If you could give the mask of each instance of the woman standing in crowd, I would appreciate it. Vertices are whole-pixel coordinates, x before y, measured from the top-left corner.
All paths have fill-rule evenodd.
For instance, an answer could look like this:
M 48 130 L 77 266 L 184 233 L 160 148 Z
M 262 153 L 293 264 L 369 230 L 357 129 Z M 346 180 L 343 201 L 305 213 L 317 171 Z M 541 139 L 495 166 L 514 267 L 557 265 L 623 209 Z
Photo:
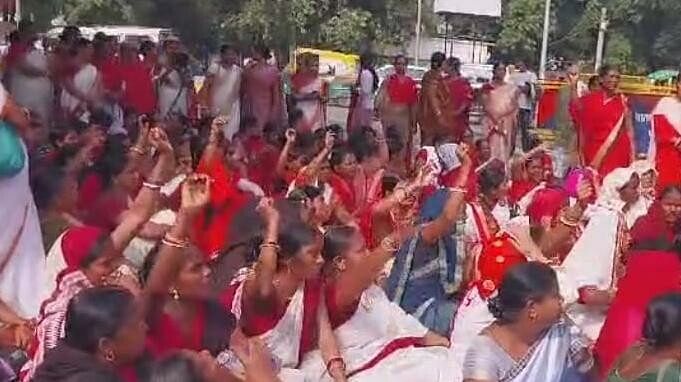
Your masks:
M 446 57 L 442 52 L 435 52 L 431 58 L 431 69 L 425 73 L 422 79 L 422 92 L 419 105 L 418 119 L 421 127 L 422 143 L 424 145 L 431 146 L 435 145 L 436 141 L 445 141 L 450 137 L 453 117 L 451 111 L 452 104 L 450 91 L 445 80 L 444 64 Z
M 661 189 L 669 185 L 674 185 L 681 184 L 681 174 L 677 170 L 681 164 L 681 75 L 678 76 L 676 86 L 676 94 L 673 96 L 662 98 L 657 104 L 652 113 L 653 119 L 651 133 L 651 138 L 649 148 L 648 159 L 654 164 L 658 174 L 658 186 Z
M 642 326 L 641 342 L 635 345 L 622 355 L 608 376 L 607 382 L 631 382 L 660 381 L 678 381 L 681 377 L 681 360 L 679 356 L 681 349 L 681 294 L 677 293 L 663 295 L 655 299 L 648 305 L 644 322 Z
M 41 239 L 40 220 L 33 198 L 29 183 L 29 152 L 27 148 L 30 144 L 31 127 L 22 109 L 13 100 L 4 87 L 0 86 L 0 196 L 0 215 L 6 221 L 0 232 L 0 260 L 3 265 L 0 269 L 0 299 L 15 311 L 20 317 L 31 318 L 37 316 L 42 301 L 46 296 L 44 260 L 45 252 Z
M 463 77 L 461 73 L 461 61 L 455 57 L 449 57 L 446 62 L 446 71 L 448 75 L 446 81 L 449 88 L 450 96 L 454 109 L 454 115 L 453 138 L 455 142 L 460 142 L 469 128 L 469 113 L 474 101 L 474 92 L 467 78 Z
M 328 84 L 319 76 L 319 56 L 311 53 L 302 53 L 299 58 L 299 69 L 291 78 L 291 95 L 293 108 L 302 111 L 302 119 L 299 123 L 298 128 L 298 132 L 314 132 L 326 126 L 326 99 L 328 96 Z
M 69 59 L 71 67 L 75 68 L 74 74 L 62 83 L 61 99 L 60 104 L 67 120 L 75 120 L 88 121 L 90 115 L 92 111 L 91 108 L 97 105 L 101 101 L 102 91 L 102 82 L 100 74 L 97 69 L 92 63 L 93 53 L 93 49 L 92 42 L 83 38 L 79 38 L 69 50 Z
M 413 136 L 416 132 L 417 126 L 416 115 L 418 103 L 418 91 L 416 83 L 407 73 L 407 58 L 403 55 L 397 55 L 394 60 L 394 73 L 384 80 L 379 91 L 377 98 L 377 107 L 382 125 L 386 127 L 396 129 L 401 141 L 408 143 L 405 150 L 398 154 L 402 158 L 407 161 L 412 154 L 413 145 L 412 144 Z
M 271 122 L 279 124 L 282 108 L 282 99 L 281 76 L 279 71 L 276 66 L 271 65 L 267 62 L 271 57 L 271 53 L 270 49 L 263 46 L 252 49 L 252 60 L 243 71 L 242 96 L 242 101 L 243 115 L 256 118 L 256 124 L 259 131 L 262 131 L 267 123 Z
M 194 91 L 193 81 L 189 72 L 189 56 L 183 52 L 176 52 L 167 56 L 168 61 L 168 65 L 164 66 L 158 77 L 157 91 L 158 95 L 157 116 L 162 120 L 189 116 L 189 110 L 190 94 Z
M 375 94 L 378 89 L 379 83 L 379 79 L 374 68 L 374 57 L 365 54 L 360 57 L 360 68 L 351 101 L 350 109 L 349 109 L 347 122 L 348 131 L 352 132 L 364 127 L 370 127 L 373 121 L 375 104 L 374 105 Z
M 515 142 L 512 141 L 512 137 L 515 137 L 515 130 L 517 122 L 517 115 L 519 107 L 518 102 L 520 91 L 516 85 L 505 82 L 506 70 L 506 66 L 502 63 L 496 63 L 493 68 L 493 77 L 490 83 L 484 85 L 482 89 L 482 103 L 484 111 L 484 115 L 483 124 L 485 127 L 491 149 L 492 156 L 506 162 L 513 154 L 515 147 Z
M 235 47 L 225 44 L 220 47 L 220 55 L 218 60 L 212 63 L 207 72 L 205 87 L 208 100 L 208 110 L 212 116 L 229 116 L 229 121 L 225 126 L 223 131 L 225 138 L 231 140 L 238 131 L 240 126 L 241 102 L 240 100 L 241 92 L 242 70 L 239 64 L 239 53 Z
M 572 381 L 579 380 L 578 375 L 590 372 L 594 363 L 588 348 L 588 342 L 578 334 L 578 330 L 561 319 L 562 301 L 555 272 L 548 265 L 531 262 L 516 266 L 507 272 L 499 288 L 498 295 L 489 301 L 489 308 L 496 320 L 493 324 L 483 330 L 473 342 L 466 356 L 463 372 L 465 382 L 529 381 L 540 380 L 549 382 Z

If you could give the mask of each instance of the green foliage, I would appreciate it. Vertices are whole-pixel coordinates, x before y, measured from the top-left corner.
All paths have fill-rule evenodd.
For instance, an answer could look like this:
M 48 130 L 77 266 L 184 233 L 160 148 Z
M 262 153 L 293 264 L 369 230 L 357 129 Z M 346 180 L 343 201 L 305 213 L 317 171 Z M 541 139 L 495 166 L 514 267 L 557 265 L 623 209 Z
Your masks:
M 372 16 L 368 11 L 357 9 L 342 9 L 339 14 L 332 17 L 322 26 L 322 44 L 327 48 L 341 51 L 352 52 L 360 51 L 368 33 L 373 26 Z
M 498 48 L 504 55 L 527 60 L 531 62 L 535 60 L 536 54 L 540 49 L 542 37 L 544 13 L 544 0 L 513 0 L 508 2 L 502 20 L 501 27 L 502 29 L 498 41 Z

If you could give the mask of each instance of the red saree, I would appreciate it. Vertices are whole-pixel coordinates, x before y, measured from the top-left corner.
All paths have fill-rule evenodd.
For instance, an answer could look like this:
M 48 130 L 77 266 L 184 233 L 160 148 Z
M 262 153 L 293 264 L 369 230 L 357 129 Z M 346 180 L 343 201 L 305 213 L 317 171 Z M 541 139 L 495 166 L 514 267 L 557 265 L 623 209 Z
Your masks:
M 681 262 L 677 253 L 662 251 L 633 251 L 629 256 L 625 274 L 619 281 L 617 293 L 608 311 L 607 317 L 594 349 L 594 354 L 599 361 L 601 377 L 605 377 L 610 370 L 617 358 L 640 338 L 647 305 L 651 300 L 660 295 L 672 292 L 681 292 Z
M 147 337 L 147 348 L 154 357 L 159 358 L 175 351 L 184 349 L 196 351 L 203 351 L 203 340 L 206 322 L 206 313 L 205 306 L 201 304 L 197 304 L 197 311 L 190 325 L 191 329 L 191 333 L 183 333 L 179 324 L 170 315 L 163 313 L 155 323 L 151 325 Z
M 449 87 L 451 100 L 454 108 L 461 108 L 463 105 L 462 113 L 454 117 L 454 138 L 456 142 L 460 142 L 464 134 L 469 127 L 469 111 L 473 103 L 474 97 L 474 92 L 467 79 L 463 77 L 458 77 L 453 79 L 448 79 L 447 83 Z
M 668 97 L 661 100 L 653 111 L 652 135 L 655 141 L 651 143 L 649 158 L 655 161 L 655 167 L 658 173 L 657 186 L 659 190 L 663 189 L 667 186 L 681 184 L 681 172 L 677 169 L 681 168 L 681 150 L 676 146 L 681 140 L 681 102 L 675 97 Z
M 601 162 L 597 169 L 602 178 L 616 168 L 629 167 L 632 159 L 632 144 L 627 127 L 627 99 L 620 95 L 609 98 L 604 91 L 596 91 L 577 100 L 578 105 L 571 109 L 579 130 L 579 136 L 590 138 L 582 140 L 580 150 L 586 166 L 594 167 L 595 162 Z
M 194 242 L 202 251 L 207 259 L 214 259 L 229 241 L 228 233 L 231 222 L 234 216 L 247 201 L 247 197 L 236 188 L 237 177 L 229 173 L 219 157 L 209 161 L 201 160 L 196 172 L 209 175 L 213 180 L 211 187 L 211 201 L 208 209 L 200 213 L 194 223 L 193 236 Z

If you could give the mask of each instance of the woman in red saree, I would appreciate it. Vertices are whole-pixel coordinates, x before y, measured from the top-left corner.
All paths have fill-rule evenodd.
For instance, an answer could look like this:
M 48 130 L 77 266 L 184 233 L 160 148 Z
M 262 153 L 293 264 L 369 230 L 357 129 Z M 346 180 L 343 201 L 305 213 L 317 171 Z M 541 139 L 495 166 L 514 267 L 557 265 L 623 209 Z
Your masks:
M 602 89 L 591 93 L 574 101 L 570 108 L 575 122 L 579 131 L 579 136 L 585 138 L 580 141 L 580 151 L 584 161 L 583 165 L 593 168 L 603 177 L 616 168 L 627 168 L 631 163 L 635 152 L 633 147 L 634 141 L 631 114 L 626 97 L 619 93 L 619 88 L 620 73 L 615 69 L 606 65 L 599 70 Z
M 648 160 L 651 160 L 658 172 L 658 190 L 670 185 L 677 185 L 681 184 L 681 173 L 678 168 L 681 168 L 681 82 L 677 82 L 676 95 L 671 97 L 666 97 L 660 100 L 652 113 L 653 118 L 652 129 L 652 137 L 649 148 Z M 676 79 L 681 81 L 681 76 Z
M 347 211 L 354 216 L 358 216 L 369 211 L 369 207 L 379 199 L 383 193 L 382 188 L 383 168 L 388 161 L 388 149 L 381 124 L 376 122 L 372 131 L 367 130 L 354 133 L 349 140 L 349 147 L 345 146 L 334 151 L 331 156 L 330 161 L 333 174 L 330 179 L 330 183 L 337 197 Z
M 138 194 L 129 212 L 118 226 L 109 234 L 99 227 L 71 227 L 58 241 L 58 249 L 62 253 L 64 268 L 57 277 L 55 290 L 49 298 L 43 302 L 40 312 L 33 349 L 31 352 L 32 360 L 23 367 L 24 381 L 28 381 L 44 358 L 46 351 L 55 347 L 62 336 L 66 309 L 70 300 L 83 289 L 113 281 L 115 284 L 121 279 L 109 277 L 119 264 L 122 252 L 136 235 L 141 226 L 150 218 L 158 201 L 160 185 L 165 183 L 164 174 L 170 173 L 170 167 L 174 160 L 173 150 L 164 133 L 152 130 L 151 139 L 152 146 L 159 152 L 159 159 L 151 173 L 147 184 Z
M 509 193 L 509 202 L 517 207 L 520 214 L 522 215 L 531 201 L 535 192 L 546 186 L 546 174 L 544 164 L 547 160 L 550 162 L 550 158 L 549 154 L 537 151 L 524 156 L 512 167 L 512 181 Z
M 147 348 L 153 357 L 162 357 L 173 351 L 185 349 L 196 351 L 208 350 L 214 357 L 228 346 L 231 333 L 235 326 L 234 316 L 218 302 L 217 296 L 213 294 L 209 278 L 210 272 L 202 253 L 191 246 L 189 238 L 192 219 L 210 203 L 210 179 L 207 175 L 193 174 L 183 184 L 181 205 L 175 224 L 165 236 L 157 252 L 150 253 L 147 257 L 141 272 L 145 285 L 143 295 L 145 299 L 146 317 L 150 329 L 147 338 Z
M 464 135 L 469 128 L 469 113 L 474 100 L 474 92 L 468 80 L 462 76 L 460 71 L 461 67 L 461 63 L 459 59 L 454 57 L 449 57 L 445 63 L 445 69 L 449 76 L 445 80 L 449 88 L 450 96 L 454 112 L 453 138 L 456 143 L 462 141 Z
M 617 290 L 594 350 L 599 363 L 602 377 L 607 375 L 616 359 L 641 337 L 641 331 L 647 305 L 654 298 L 664 293 L 681 291 L 681 259 L 673 233 L 681 215 L 681 190 L 677 187 L 665 189 L 657 203 L 652 206 L 648 214 L 637 221 L 632 230 L 632 247 L 627 256 L 626 272 L 619 282 Z
M 411 155 L 412 146 L 412 139 L 416 129 L 416 110 L 418 99 L 418 92 L 416 83 L 406 72 L 407 62 L 406 57 L 402 55 L 397 55 L 394 60 L 394 73 L 389 76 L 382 84 L 377 97 L 377 107 L 382 124 L 387 127 L 392 127 L 396 130 L 400 137 L 402 142 L 408 142 L 403 151 L 397 154 L 402 158 L 407 159 L 405 155 Z

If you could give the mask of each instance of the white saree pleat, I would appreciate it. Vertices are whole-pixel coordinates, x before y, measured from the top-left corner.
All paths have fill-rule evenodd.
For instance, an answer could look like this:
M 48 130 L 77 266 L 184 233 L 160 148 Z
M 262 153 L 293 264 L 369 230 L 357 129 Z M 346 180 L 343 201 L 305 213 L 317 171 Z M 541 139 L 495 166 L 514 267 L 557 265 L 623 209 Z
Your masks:
M 389 300 L 381 288 L 372 285 L 364 292 L 356 312 L 347 322 L 336 329 L 335 334 L 349 372 L 361 369 L 376 357 L 393 341 L 409 337 L 422 337 L 429 331 L 415 319 Z M 423 348 L 407 347 L 395 351 L 371 367 L 351 377 L 349 381 L 358 382 L 416 381 L 449 382 L 454 381 L 455 369 L 448 361 L 448 350 L 442 347 L 429 347 Z M 301 367 L 310 380 L 323 381 L 332 381 L 325 371 L 324 364 L 318 351 L 308 354 Z
M 606 290 L 610 288 L 614 280 L 615 263 L 618 250 L 618 234 L 620 227 L 620 214 L 615 211 L 599 207 L 591 216 L 590 221 L 561 266 L 556 268 L 560 288 L 566 304 L 566 313 L 574 322 L 590 339 L 595 340 L 600 332 L 605 319 L 604 310 L 596 308 L 583 306 L 577 303 L 579 297 L 578 289 L 585 286 L 595 286 L 599 289 Z
M 489 311 L 487 301 L 481 297 L 477 287 L 475 286 L 468 291 L 463 299 L 454 317 L 453 328 L 450 338 L 450 347 L 449 352 L 450 362 L 459 370 L 463 369 L 464 360 L 467 352 L 471 344 L 481 331 L 494 322 L 494 318 Z M 462 376 L 455 381 L 459 382 L 462 380 Z

